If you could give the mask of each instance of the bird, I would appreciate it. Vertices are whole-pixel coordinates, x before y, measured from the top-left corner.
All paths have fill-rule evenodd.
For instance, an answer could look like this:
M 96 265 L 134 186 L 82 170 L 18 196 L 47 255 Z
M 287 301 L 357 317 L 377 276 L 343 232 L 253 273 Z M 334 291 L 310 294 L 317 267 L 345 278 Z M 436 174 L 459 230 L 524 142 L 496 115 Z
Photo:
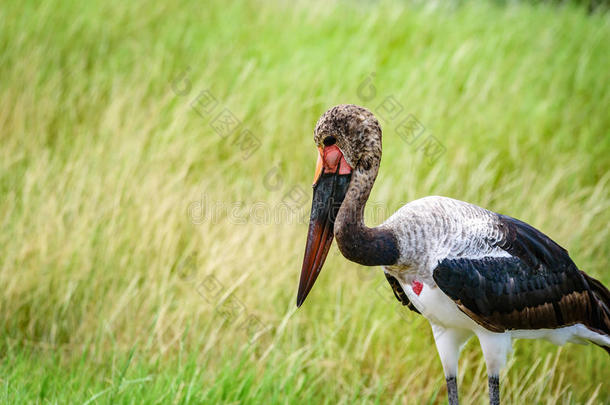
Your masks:
M 374 114 L 366 108 L 352 104 L 342 104 L 331 108 L 320 117 L 314 129 L 314 140 L 318 149 L 318 158 L 314 177 L 312 206 L 297 296 L 297 308 L 302 305 L 321 271 L 333 240 L 345 258 L 360 265 L 381 267 L 396 297 L 405 306 L 428 320 L 445 377 L 449 405 L 459 404 L 457 379 L 459 353 L 466 342 L 474 335 L 478 338 L 487 369 L 490 405 L 500 404 L 500 372 L 506 364 L 514 339 L 544 339 L 561 346 L 568 342 L 599 345 L 610 354 L 610 292 L 602 283 L 579 269 L 566 250 L 533 226 L 512 217 L 490 211 L 473 204 L 442 196 L 429 196 L 407 203 L 376 228 L 366 227 L 363 217 L 365 206 L 378 173 L 382 152 L 382 129 Z

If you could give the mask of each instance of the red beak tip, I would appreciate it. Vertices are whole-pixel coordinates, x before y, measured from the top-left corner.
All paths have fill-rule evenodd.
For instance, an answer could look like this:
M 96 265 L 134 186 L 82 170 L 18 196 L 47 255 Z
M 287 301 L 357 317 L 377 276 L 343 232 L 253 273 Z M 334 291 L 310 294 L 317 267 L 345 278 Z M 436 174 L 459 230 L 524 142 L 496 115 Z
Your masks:
M 299 291 L 299 294 L 297 294 L 296 304 L 297 308 L 300 308 L 303 303 L 304 303 L 306 296 L 307 295 L 303 296 Z

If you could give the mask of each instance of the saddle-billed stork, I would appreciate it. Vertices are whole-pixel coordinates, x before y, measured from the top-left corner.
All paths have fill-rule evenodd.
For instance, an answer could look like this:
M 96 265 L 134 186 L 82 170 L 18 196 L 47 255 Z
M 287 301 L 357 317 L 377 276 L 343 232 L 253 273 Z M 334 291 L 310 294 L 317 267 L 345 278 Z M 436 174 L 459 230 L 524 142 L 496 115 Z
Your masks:
M 322 115 L 314 129 L 314 139 L 319 151 L 313 187 L 313 199 L 306 246 L 296 304 L 301 306 L 320 272 L 334 237 L 343 256 L 352 261 L 366 266 L 382 266 L 396 297 L 406 306 L 429 320 L 446 379 L 449 403 L 458 405 L 457 372 L 460 349 L 472 335 L 477 335 L 487 366 L 490 404 L 500 404 L 499 375 L 515 338 L 546 339 L 556 344 L 592 342 L 610 352 L 610 292 L 597 280 L 580 271 L 563 248 L 532 226 L 511 217 L 495 213 L 469 203 L 438 196 L 426 197 L 406 204 L 382 224 L 374 228 L 367 227 L 363 221 L 364 208 L 377 175 L 381 158 L 382 131 L 379 122 L 368 109 L 354 105 L 337 105 Z

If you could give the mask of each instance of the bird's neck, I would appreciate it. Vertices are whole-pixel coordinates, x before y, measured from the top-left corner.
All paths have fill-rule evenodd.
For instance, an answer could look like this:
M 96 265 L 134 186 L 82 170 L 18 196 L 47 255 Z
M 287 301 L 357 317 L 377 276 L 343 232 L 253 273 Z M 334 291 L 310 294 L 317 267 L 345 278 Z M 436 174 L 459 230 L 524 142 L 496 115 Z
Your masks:
M 399 254 L 398 245 L 395 235 L 388 229 L 379 227 L 371 228 L 367 227 L 364 222 L 364 210 L 378 172 L 380 159 L 376 159 L 368 170 L 357 166 L 353 172 L 347 193 L 335 220 L 334 231 L 339 249 L 346 258 L 357 263 L 370 266 L 381 265 L 391 265 L 397 262 Z

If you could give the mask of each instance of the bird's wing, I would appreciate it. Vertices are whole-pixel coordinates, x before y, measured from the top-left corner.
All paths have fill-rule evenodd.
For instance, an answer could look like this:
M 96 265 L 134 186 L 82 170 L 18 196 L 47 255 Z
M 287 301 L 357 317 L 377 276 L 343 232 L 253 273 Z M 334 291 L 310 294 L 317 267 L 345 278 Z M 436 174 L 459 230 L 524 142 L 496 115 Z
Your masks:
M 454 301 L 462 311 L 485 328 L 497 332 L 515 329 L 555 328 L 580 323 L 603 334 L 610 334 L 610 300 L 608 290 L 599 282 L 578 269 L 565 250 L 547 236 L 526 223 L 500 214 L 489 225 L 495 229 L 490 233 L 493 237 L 484 239 L 490 246 L 499 248 L 510 254 L 501 257 L 493 256 L 473 258 L 455 257 L 442 259 L 432 273 L 437 286 Z
M 403 289 L 398 280 L 389 274 L 384 271 L 385 276 L 391 287 L 397 300 L 412 311 L 413 311 L 419 314 L 420 313 L 415 306 L 411 303 Z

